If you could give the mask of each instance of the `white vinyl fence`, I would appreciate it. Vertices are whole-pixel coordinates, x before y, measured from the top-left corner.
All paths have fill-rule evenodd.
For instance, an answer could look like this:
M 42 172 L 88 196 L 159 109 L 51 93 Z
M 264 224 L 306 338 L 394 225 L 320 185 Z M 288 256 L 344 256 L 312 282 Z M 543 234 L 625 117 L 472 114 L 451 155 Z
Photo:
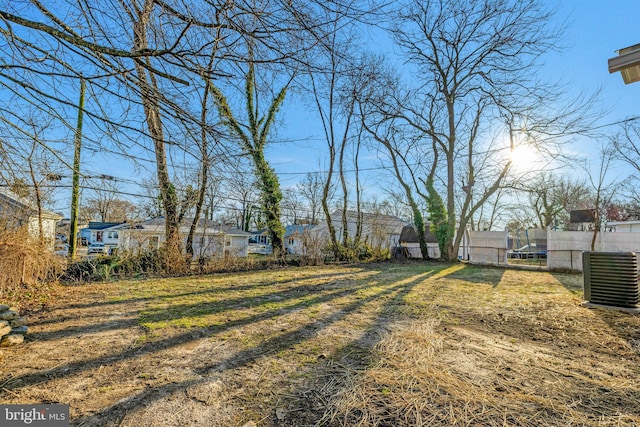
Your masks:
M 582 252 L 591 250 L 591 244 L 593 237 L 593 232 L 562 232 L 548 231 L 547 265 L 550 270 L 565 269 L 582 271 Z M 620 232 L 601 232 L 597 234 L 594 249 L 599 252 L 640 252 L 640 233 Z
M 507 263 L 507 235 L 506 231 L 469 231 L 469 261 L 478 264 L 499 265 L 503 265 Z
M 582 271 L 582 252 L 591 250 L 591 244 L 593 237 L 593 231 L 559 231 L 546 230 L 546 238 L 547 268 L 551 270 L 563 270 Z M 473 263 L 491 265 L 506 265 L 508 261 L 509 239 L 506 231 L 470 231 L 468 245 L 468 260 Z M 628 232 L 601 232 L 596 235 L 595 251 L 606 252 L 640 252 L 640 233 Z M 540 230 L 536 233 L 539 238 Z

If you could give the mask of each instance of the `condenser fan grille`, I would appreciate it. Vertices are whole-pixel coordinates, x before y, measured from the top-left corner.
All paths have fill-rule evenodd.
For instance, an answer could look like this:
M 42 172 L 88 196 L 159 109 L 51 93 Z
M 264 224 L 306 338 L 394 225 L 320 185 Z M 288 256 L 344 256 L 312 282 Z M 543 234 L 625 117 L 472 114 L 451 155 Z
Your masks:
M 636 253 L 632 252 L 617 253 L 607 252 L 583 252 L 584 292 L 585 299 L 591 303 L 612 306 L 634 308 L 640 307 L 639 303 L 640 295 L 638 283 L 638 259 Z

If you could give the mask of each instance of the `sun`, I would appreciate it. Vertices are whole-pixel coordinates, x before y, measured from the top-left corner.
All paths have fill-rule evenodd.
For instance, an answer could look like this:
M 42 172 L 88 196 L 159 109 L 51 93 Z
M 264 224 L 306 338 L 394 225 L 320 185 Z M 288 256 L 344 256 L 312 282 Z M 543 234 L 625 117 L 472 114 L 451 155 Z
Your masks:
M 533 150 L 531 146 L 523 144 L 516 147 L 510 154 L 510 159 L 512 163 L 512 170 L 519 172 L 526 172 L 534 169 L 535 165 L 539 161 L 537 153 Z

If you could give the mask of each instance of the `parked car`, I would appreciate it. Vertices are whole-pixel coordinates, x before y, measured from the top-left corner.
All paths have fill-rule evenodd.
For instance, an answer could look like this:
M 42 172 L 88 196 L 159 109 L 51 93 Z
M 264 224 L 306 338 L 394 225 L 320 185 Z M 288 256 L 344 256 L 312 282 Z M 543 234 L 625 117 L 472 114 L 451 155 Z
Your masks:
M 251 254 L 258 254 L 267 255 L 272 253 L 272 249 L 271 245 L 262 244 L 256 243 L 249 243 L 248 246 L 248 253 Z
M 108 247 L 103 243 L 91 243 L 88 248 L 88 252 L 87 250 L 88 255 L 95 254 L 103 255 L 107 255 L 108 253 Z

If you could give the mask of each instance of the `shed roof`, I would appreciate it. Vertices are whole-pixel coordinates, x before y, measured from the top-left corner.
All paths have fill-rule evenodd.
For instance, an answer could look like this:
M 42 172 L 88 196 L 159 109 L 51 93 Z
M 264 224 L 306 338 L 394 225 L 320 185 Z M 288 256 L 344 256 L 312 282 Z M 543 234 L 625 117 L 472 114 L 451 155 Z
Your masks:
M 419 243 L 419 237 L 416 230 L 414 225 L 408 225 L 403 227 L 399 240 L 400 243 Z M 425 226 L 425 230 L 424 235 L 427 243 L 438 243 L 436 236 L 430 231 L 430 227 L 428 223 Z

